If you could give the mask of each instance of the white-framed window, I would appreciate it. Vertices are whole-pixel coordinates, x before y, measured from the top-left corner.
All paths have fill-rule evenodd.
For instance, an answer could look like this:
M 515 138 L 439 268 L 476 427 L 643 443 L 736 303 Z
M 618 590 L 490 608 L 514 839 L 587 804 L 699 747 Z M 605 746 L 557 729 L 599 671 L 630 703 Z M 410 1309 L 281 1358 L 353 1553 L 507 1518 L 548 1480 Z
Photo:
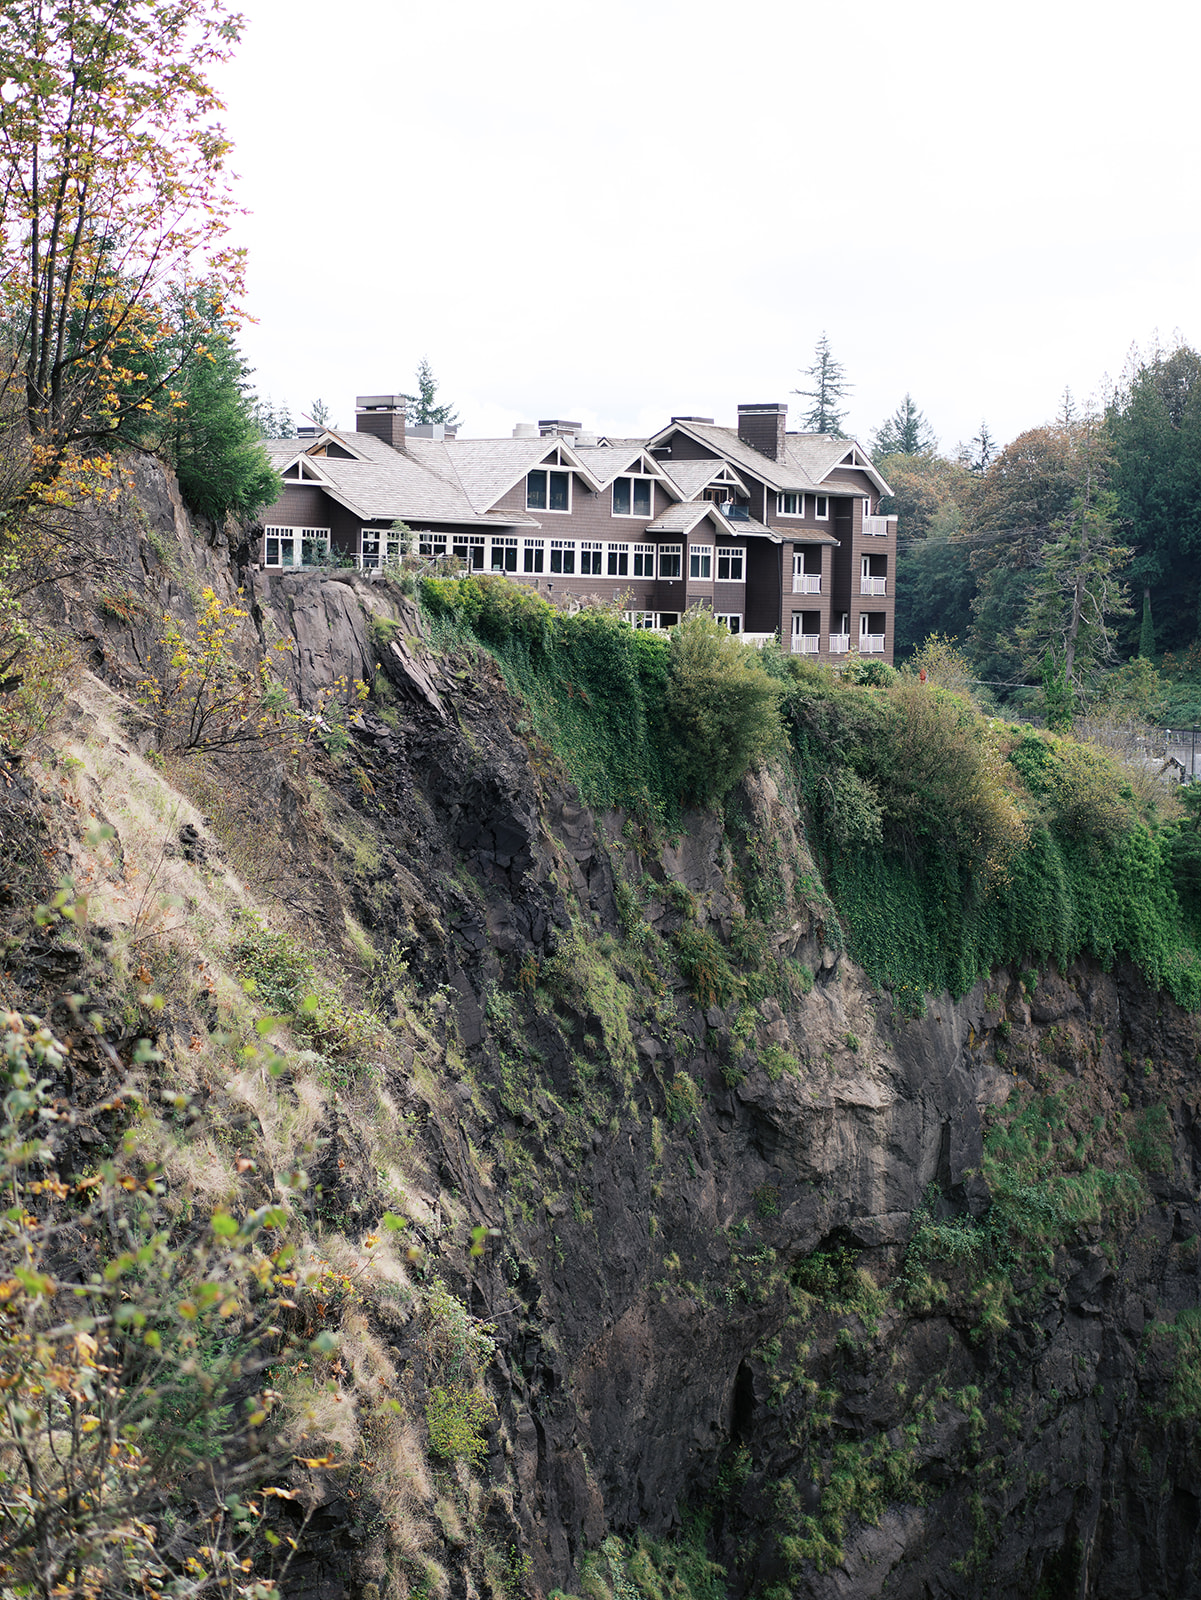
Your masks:
M 581 575 L 597 576 L 602 575 L 603 557 L 604 546 L 600 542 L 590 541 L 581 541 L 579 547 L 579 570 Z
M 576 542 L 572 540 L 559 540 L 551 539 L 550 544 L 550 572 L 564 575 L 573 575 L 576 570 Z
M 447 552 L 447 534 L 426 530 L 420 530 L 417 535 L 418 549 L 418 555 L 425 557 L 444 557 Z
M 274 526 L 264 527 L 264 566 L 273 568 L 309 565 L 322 559 L 329 549 L 330 528 Z
M 518 557 L 518 540 L 516 536 L 492 536 L 490 554 L 490 570 L 494 572 L 516 572 Z
M 712 576 L 712 561 L 713 551 L 711 546 L 689 545 L 689 576 L 691 580 L 710 581 Z
M 610 543 L 607 547 L 606 575 L 610 577 L 625 577 L 630 575 L 630 545 L 625 543 Z
M 724 624 L 732 634 L 740 634 L 742 630 L 742 613 L 715 613 L 715 620 L 719 623 Z
M 635 630 L 666 630 L 677 626 L 679 622 L 679 612 L 662 612 L 631 610 L 623 613 L 624 618 Z
M 633 573 L 634 577 L 653 578 L 656 550 L 656 546 L 645 544 L 634 544 L 632 548 L 633 564 Z
M 740 547 L 717 547 L 717 582 L 744 582 L 744 552 Z
M 484 571 L 486 537 L 483 535 L 457 534 L 452 535 L 452 553 L 472 571 Z
M 612 494 L 612 515 L 617 516 L 629 516 L 650 519 L 652 515 L 653 489 L 653 480 L 648 477 L 625 476 L 614 479 Z
M 367 570 L 377 569 L 386 564 L 398 561 L 402 553 L 402 536 L 390 530 L 362 528 L 360 535 L 360 566 Z
M 829 516 L 829 501 L 827 496 L 819 495 L 814 497 L 815 508 L 814 515 L 817 520 L 826 520 Z
M 795 517 L 803 517 L 805 509 L 805 494 L 788 492 L 777 494 L 777 514 L 782 516 Z
M 571 474 L 566 471 L 541 468 L 527 473 L 526 501 L 527 509 L 561 513 L 569 513 L 571 509 Z
M 545 540 L 540 538 L 527 538 L 523 538 L 523 557 L 522 570 L 526 573 L 540 573 L 544 572 L 545 550 Z
M 682 545 L 659 545 L 658 575 L 660 579 L 677 579 L 681 576 L 683 549 Z
M 862 514 L 864 519 L 870 518 L 871 513 L 871 502 L 870 498 L 864 498 L 862 502 Z

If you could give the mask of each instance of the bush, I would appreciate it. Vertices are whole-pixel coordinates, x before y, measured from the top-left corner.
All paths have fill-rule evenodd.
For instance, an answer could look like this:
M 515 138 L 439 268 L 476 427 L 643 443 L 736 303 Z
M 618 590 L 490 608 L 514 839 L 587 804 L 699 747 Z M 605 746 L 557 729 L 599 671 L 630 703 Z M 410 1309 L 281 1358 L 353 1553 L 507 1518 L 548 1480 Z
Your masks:
M 753 647 L 745 645 L 720 624 L 698 613 L 690 613 L 671 634 L 666 711 L 676 734 L 678 767 L 686 798 L 697 805 L 718 801 L 754 764 L 777 745 L 781 731 L 780 708 L 784 687 L 766 673 Z
M 495 1408 L 487 1398 L 460 1385 L 436 1386 L 431 1389 L 426 1404 L 426 1415 L 431 1451 L 444 1459 L 452 1461 L 461 1459 L 478 1466 L 487 1454 L 487 1444 L 483 1430 L 495 1416 Z

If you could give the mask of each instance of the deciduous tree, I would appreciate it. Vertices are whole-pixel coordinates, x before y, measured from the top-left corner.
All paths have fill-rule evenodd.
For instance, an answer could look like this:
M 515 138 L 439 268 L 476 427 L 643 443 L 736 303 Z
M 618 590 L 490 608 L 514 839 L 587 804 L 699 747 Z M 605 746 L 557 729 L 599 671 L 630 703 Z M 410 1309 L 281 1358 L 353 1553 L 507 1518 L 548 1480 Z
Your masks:
M 210 299 L 224 311 L 241 286 L 241 256 L 226 240 L 232 203 L 225 163 L 229 145 L 216 118 L 222 106 L 206 74 L 237 39 L 242 19 L 219 0 L 0 0 L 0 290 L 7 343 L 5 385 L 21 387 L 25 423 L 52 468 L 72 441 L 112 437 L 127 416 L 150 403 L 172 378 L 149 359 L 161 336 L 166 286 L 208 279 Z

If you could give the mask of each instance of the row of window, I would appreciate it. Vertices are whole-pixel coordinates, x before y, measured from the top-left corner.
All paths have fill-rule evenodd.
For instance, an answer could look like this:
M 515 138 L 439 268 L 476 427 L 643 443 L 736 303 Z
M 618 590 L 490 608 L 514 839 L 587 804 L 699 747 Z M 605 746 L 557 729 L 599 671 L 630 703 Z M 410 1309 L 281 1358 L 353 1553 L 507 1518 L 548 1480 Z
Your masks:
M 467 535 L 421 532 L 417 534 L 419 554 L 427 557 L 458 556 L 470 570 L 535 575 L 546 573 L 568 576 L 591 576 L 673 580 L 683 577 L 684 553 L 682 544 L 621 543 L 508 535 Z M 718 581 L 744 583 L 745 558 L 743 549 L 692 545 L 688 553 L 688 577 L 695 581 L 712 581 L 715 570 Z
M 623 613 L 624 619 L 637 630 L 666 630 L 677 626 L 680 620 L 680 613 L 644 610 L 630 610 Z M 731 633 L 740 634 L 743 630 L 742 625 L 743 617 L 741 613 L 714 613 L 714 619 L 719 623 L 724 624 Z
M 313 564 L 320 561 L 329 551 L 330 528 L 268 526 L 264 528 L 265 538 L 264 565 L 270 567 L 289 567 Z
M 569 514 L 571 510 L 572 476 L 571 472 L 539 468 L 528 473 L 526 481 L 526 508 L 531 510 Z M 653 478 L 624 475 L 615 479 L 612 486 L 611 515 L 649 520 L 653 514 Z

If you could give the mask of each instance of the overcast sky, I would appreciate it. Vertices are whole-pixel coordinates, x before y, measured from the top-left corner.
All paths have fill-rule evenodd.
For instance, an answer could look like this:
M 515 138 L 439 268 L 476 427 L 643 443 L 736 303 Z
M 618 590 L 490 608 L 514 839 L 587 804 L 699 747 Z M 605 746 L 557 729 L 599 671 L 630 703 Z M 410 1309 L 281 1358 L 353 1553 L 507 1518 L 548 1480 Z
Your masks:
M 653 431 L 676 412 L 733 422 L 738 401 L 787 401 L 799 427 L 801 374 L 823 329 L 853 386 L 847 428 L 865 439 L 909 390 L 948 451 L 986 422 L 1000 441 L 1054 416 L 1066 383 L 1081 400 L 1121 373 L 1131 342 L 1201 340 L 1197 114 L 1190 79 L 1201 36 L 1201 8 L 1187 0 L 1010 0 L 1003 8 L 940 0 L 861 0 L 855 4 L 693 0 L 414 3 L 410 0 L 241 0 L 249 25 L 235 62 L 221 73 L 250 259 L 246 349 L 260 392 L 301 412 L 320 396 L 351 426 L 355 393 L 409 389 L 424 354 L 470 435 L 508 434 L 515 422 L 562 416 L 617 435 Z

